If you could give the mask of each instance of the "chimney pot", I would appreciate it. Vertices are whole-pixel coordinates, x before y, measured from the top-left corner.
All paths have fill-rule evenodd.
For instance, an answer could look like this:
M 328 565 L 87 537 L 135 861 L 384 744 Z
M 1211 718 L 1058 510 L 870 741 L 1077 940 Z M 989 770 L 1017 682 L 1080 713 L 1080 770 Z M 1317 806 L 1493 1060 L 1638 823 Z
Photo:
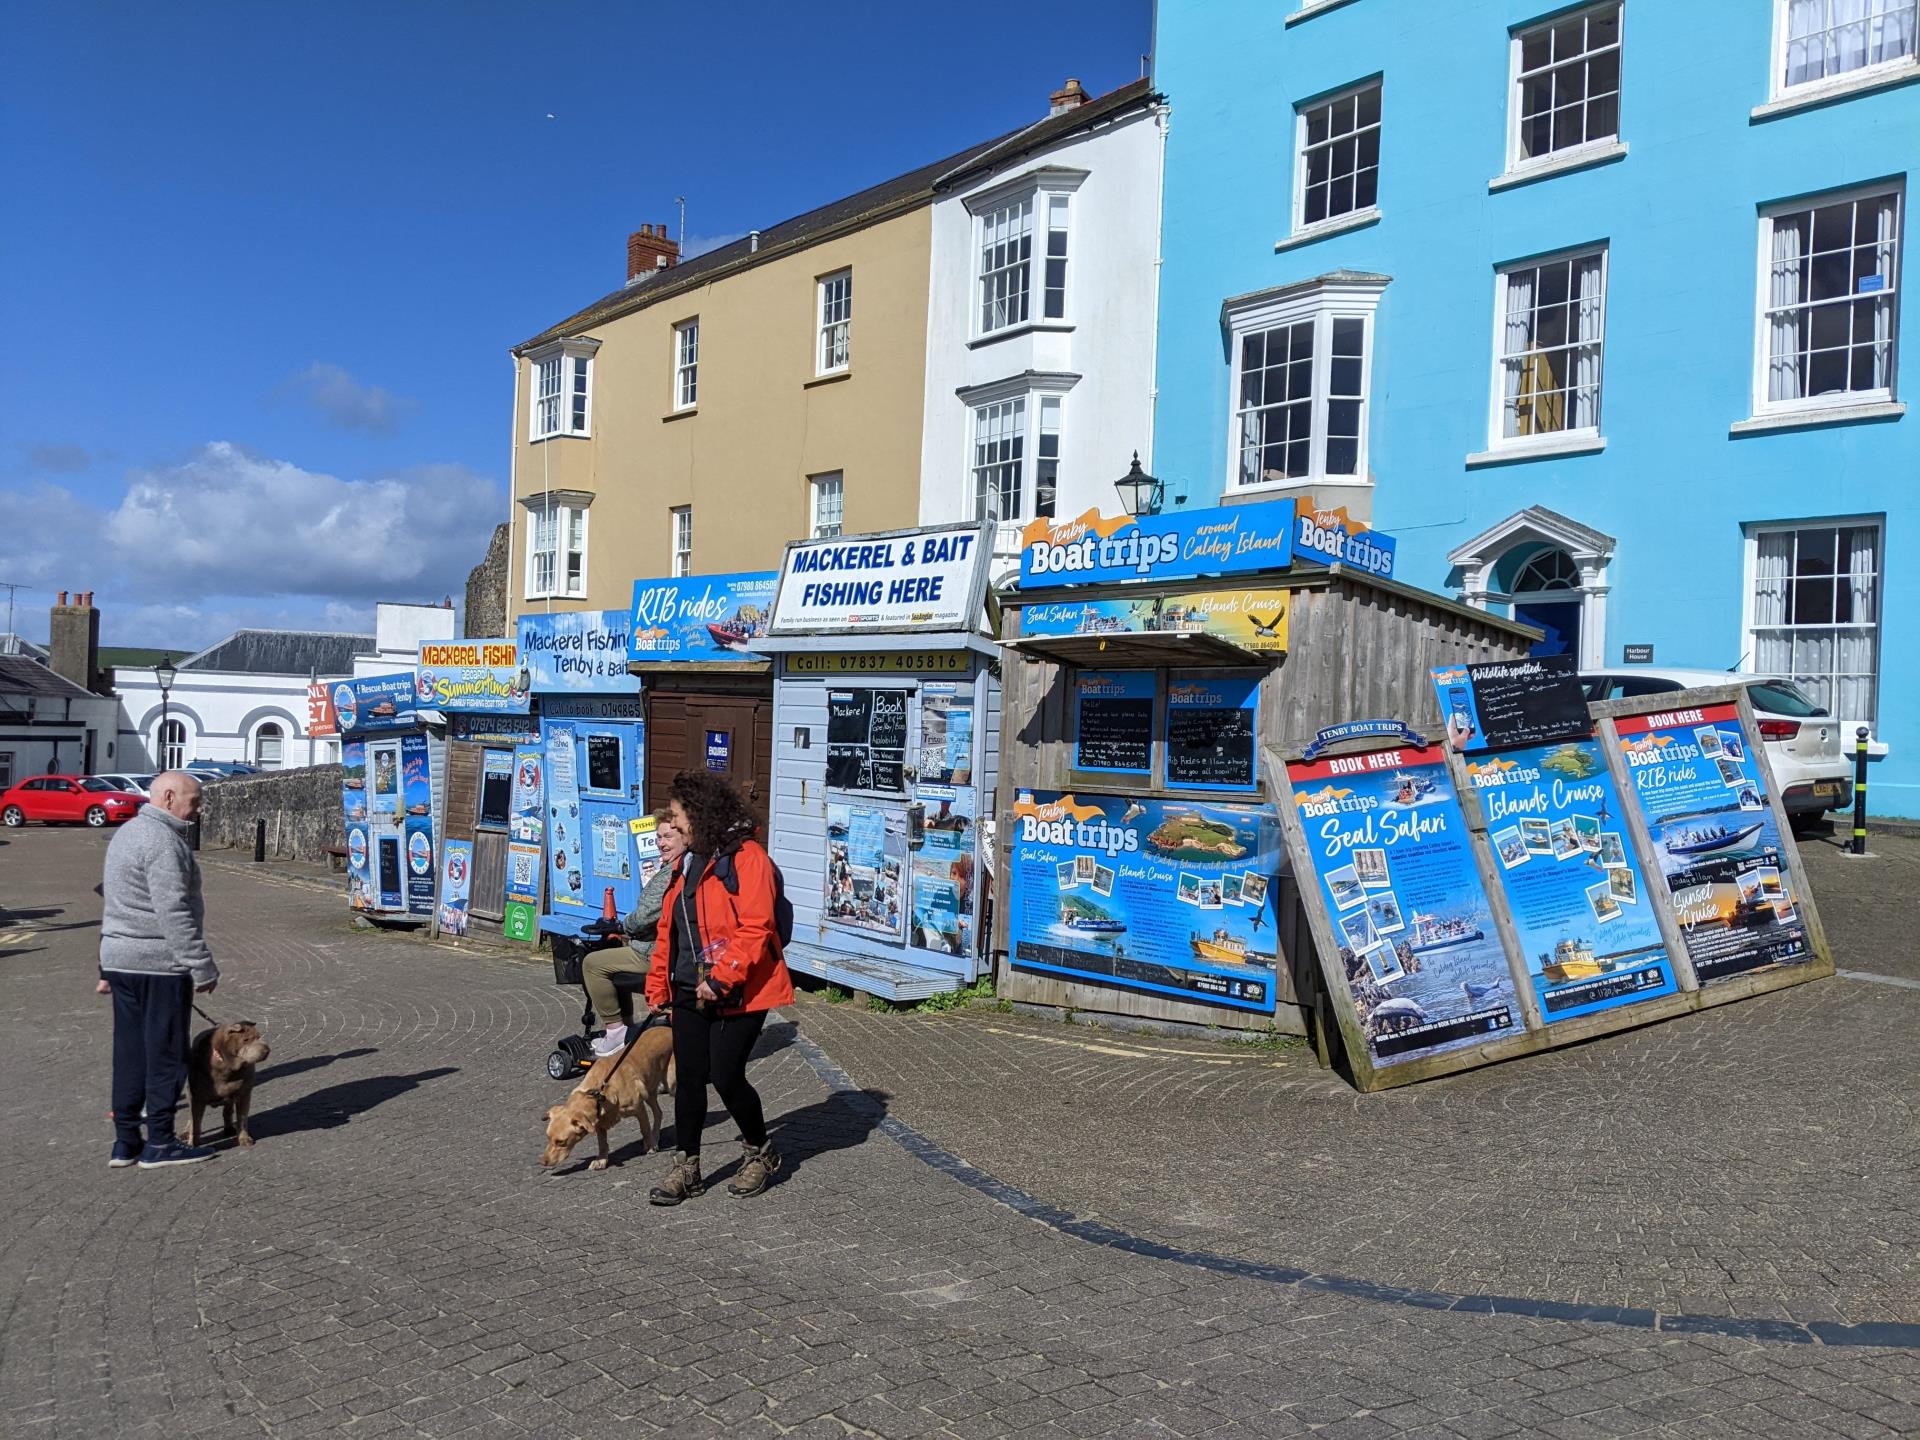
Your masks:
M 1080 79 L 1069 77 L 1060 90 L 1052 93 L 1049 98 L 1049 116 L 1057 116 L 1089 103 L 1092 99 L 1083 88 Z
M 56 603 L 58 606 L 65 607 L 68 603 L 68 596 L 69 592 L 65 590 L 59 591 Z

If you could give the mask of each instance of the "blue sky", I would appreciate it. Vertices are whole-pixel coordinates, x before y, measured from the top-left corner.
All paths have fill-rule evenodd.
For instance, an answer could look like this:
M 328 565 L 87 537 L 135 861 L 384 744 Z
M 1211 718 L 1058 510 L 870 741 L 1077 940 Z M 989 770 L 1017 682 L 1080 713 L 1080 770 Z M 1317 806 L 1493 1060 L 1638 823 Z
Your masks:
M 13 6 L 0 65 L 0 139 L 8 199 L 0 246 L 9 279 L 0 292 L 0 581 L 20 583 L 16 629 L 43 638 L 53 590 L 93 588 L 108 643 L 206 644 L 240 624 L 369 628 L 373 600 L 455 598 L 505 507 L 512 345 L 623 282 L 625 235 L 645 222 L 676 221 L 675 196 L 687 196 L 689 251 L 734 237 L 1040 117 L 1049 92 L 1072 74 L 1097 94 L 1136 78 L 1150 39 L 1150 0 L 1039 0 L 986 25 L 977 6 L 739 1 L 727 5 L 328 3 Z

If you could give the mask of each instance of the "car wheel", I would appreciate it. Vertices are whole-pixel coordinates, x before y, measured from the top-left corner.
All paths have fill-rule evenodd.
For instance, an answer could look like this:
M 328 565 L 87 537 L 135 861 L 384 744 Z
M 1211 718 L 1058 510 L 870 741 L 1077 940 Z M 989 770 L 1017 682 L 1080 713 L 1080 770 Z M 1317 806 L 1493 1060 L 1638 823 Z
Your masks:
M 105 808 L 100 806 L 92 806 L 85 813 L 85 823 L 92 828 L 99 828 L 105 826 L 108 817 Z
M 16 828 L 24 825 L 26 818 L 23 811 L 17 806 L 8 806 L 0 815 L 0 823 L 10 828 Z

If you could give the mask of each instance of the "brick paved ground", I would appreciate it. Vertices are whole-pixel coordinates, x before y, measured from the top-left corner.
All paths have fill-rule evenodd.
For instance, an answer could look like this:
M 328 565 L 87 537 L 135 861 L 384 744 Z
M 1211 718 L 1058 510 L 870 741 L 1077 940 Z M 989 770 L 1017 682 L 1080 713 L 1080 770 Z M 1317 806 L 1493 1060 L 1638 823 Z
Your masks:
M 1843 979 L 1393 1096 L 1359 1097 L 1311 1071 L 1303 1057 L 1111 1036 L 992 1014 L 906 1019 L 810 1002 L 771 1032 L 756 1070 L 794 1168 L 784 1183 L 753 1203 L 720 1193 L 664 1213 L 642 1202 L 666 1159 L 632 1154 L 607 1174 L 539 1172 L 540 1114 L 558 1095 L 540 1060 L 578 1008 L 541 967 L 353 932 L 336 897 L 210 868 L 213 941 L 228 970 L 213 1013 L 265 1019 L 275 1052 L 255 1105 L 256 1150 L 179 1173 L 106 1172 L 106 1011 L 90 992 L 101 836 L 37 830 L 5 837 L 0 895 L 17 922 L 0 951 L 0 1204 L 0 1430 L 9 1435 L 604 1434 L 997 1435 L 1882 1435 L 1920 1432 L 1920 1347 L 1790 1342 L 1455 1309 L 1144 1254 L 1129 1236 L 1387 1285 L 1821 1324 L 1917 1319 L 1913 1037 L 1920 990 Z M 1829 920 L 1855 967 L 1912 976 L 1919 845 L 1841 873 L 1833 856 L 1814 857 Z M 991 1175 L 1082 1219 L 995 1203 Z M 980 1167 L 962 1184 L 934 1143 Z M 831 1056 L 868 1092 L 833 1088 Z

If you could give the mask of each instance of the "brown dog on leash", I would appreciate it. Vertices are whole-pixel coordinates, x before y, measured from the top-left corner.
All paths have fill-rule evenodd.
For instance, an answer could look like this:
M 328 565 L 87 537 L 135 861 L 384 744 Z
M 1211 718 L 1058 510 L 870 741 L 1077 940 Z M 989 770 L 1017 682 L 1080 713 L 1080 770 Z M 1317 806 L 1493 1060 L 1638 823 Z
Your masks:
M 597 1137 L 598 1155 L 589 1167 L 596 1172 L 607 1168 L 609 1161 L 608 1132 L 622 1120 L 632 1116 L 642 1125 L 647 1150 L 657 1149 L 663 1114 L 657 1098 L 661 1090 L 672 1093 L 676 1079 L 671 1028 L 663 1023 L 647 1028 L 625 1052 L 597 1060 L 566 1101 L 545 1111 L 547 1144 L 540 1163 L 550 1169 L 563 1163 L 578 1143 L 591 1133 Z
M 253 1021 L 224 1023 L 199 1034 L 192 1043 L 189 1055 L 190 1120 L 187 1144 L 200 1145 L 203 1113 L 213 1104 L 221 1107 L 226 1131 L 244 1148 L 254 1143 L 246 1128 L 255 1078 L 255 1067 L 269 1059 L 270 1051 Z

